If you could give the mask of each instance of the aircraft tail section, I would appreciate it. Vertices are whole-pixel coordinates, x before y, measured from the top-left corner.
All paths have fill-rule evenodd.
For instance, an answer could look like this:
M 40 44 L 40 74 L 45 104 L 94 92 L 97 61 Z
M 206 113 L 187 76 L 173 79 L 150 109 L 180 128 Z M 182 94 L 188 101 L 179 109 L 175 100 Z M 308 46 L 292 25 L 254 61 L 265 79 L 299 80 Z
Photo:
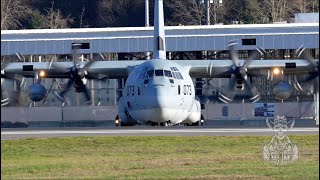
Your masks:
M 154 15 L 154 35 L 153 54 L 153 59 L 166 59 L 166 54 L 165 39 L 164 20 L 164 19 L 163 0 L 155 0 Z

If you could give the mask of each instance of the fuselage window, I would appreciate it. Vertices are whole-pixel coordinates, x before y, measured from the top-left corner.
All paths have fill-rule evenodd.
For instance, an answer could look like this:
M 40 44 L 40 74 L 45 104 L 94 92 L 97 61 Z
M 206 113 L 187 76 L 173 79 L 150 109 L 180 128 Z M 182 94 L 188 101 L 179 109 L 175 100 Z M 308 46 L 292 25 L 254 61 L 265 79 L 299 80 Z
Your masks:
M 178 85 L 178 95 L 180 95 L 180 85 Z
M 163 70 L 162 69 L 160 70 L 155 70 L 155 76 L 163 76 Z
M 170 83 L 174 84 L 174 80 L 173 79 L 169 79 Z
M 170 77 L 172 77 L 172 75 L 171 71 L 165 70 L 164 71 L 165 76 Z
M 127 96 L 130 96 L 131 94 L 134 95 L 134 86 L 132 85 L 133 86 L 129 85 L 131 86 L 127 86 Z
M 181 79 L 178 73 L 179 72 L 173 72 L 175 75 L 177 79 Z
M 153 77 L 154 71 L 155 70 L 149 70 L 148 72 L 147 70 L 148 77 Z
M 173 71 L 180 71 L 175 67 L 171 67 L 169 68 Z
M 178 78 L 175 76 L 175 72 L 172 72 L 173 77 L 176 79 Z
M 132 94 L 134 97 L 134 86 L 132 86 Z

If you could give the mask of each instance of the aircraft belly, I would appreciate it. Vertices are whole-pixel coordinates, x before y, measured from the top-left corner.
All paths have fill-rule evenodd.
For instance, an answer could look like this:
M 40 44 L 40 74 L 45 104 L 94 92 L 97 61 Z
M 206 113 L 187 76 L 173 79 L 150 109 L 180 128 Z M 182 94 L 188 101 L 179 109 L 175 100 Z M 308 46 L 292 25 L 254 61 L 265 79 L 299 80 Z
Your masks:
M 149 109 L 132 110 L 130 113 L 133 119 L 135 119 L 139 121 L 145 122 L 145 123 L 149 121 L 156 122 L 165 122 L 170 120 L 172 124 L 176 124 L 181 122 L 187 118 L 189 116 L 190 112 L 184 110 L 174 109 L 176 108 L 171 109 L 167 108 L 147 108 Z

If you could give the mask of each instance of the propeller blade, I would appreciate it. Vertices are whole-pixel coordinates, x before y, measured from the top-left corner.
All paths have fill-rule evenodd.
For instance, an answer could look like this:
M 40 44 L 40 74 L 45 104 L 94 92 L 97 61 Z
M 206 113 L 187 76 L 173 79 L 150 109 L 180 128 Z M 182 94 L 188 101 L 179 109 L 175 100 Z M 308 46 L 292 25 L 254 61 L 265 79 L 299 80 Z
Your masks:
M 260 94 L 255 86 L 253 86 L 251 82 L 249 81 L 251 80 L 247 80 L 243 81 L 243 82 L 245 86 L 246 91 L 250 96 L 251 98 L 249 99 L 253 102 L 251 103 L 254 103 L 260 100 L 261 97 Z
M 84 85 L 83 87 L 83 92 L 87 101 L 87 103 L 91 101 L 91 98 L 88 90 Z
M 69 80 L 66 87 L 59 93 L 55 92 L 54 93 L 58 99 L 62 101 L 63 103 L 65 101 L 64 94 L 68 92 L 70 89 L 70 88 L 74 81 L 72 80 L 74 79 L 69 79 Z
M 247 68 L 250 64 L 252 61 L 252 60 L 259 59 L 261 55 L 261 52 L 257 50 L 255 50 L 255 52 L 254 50 L 245 62 L 242 67 L 245 68 Z
M 314 71 L 311 72 L 309 76 L 308 76 L 303 80 L 301 81 L 304 82 L 308 82 L 313 80 L 319 76 L 319 62 L 315 61 L 311 54 L 310 53 L 305 51 L 305 47 L 302 45 L 301 45 L 296 52 L 296 56 L 299 58 L 301 58 L 307 61 L 314 67 Z
M 235 66 L 238 67 L 240 65 L 239 62 L 238 52 L 239 51 L 235 50 L 236 43 L 237 44 L 236 40 L 232 40 L 234 41 L 230 41 L 228 45 L 229 50 L 229 54 L 232 61 Z
M 223 93 L 219 95 L 223 98 L 223 99 L 229 101 L 229 102 L 233 101 L 234 98 L 236 94 L 235 85 L 237 79 L 235 77 L 231 77 L 229 81 L 228 86 L 225 88 L 223 88 Z M 226 103 L 226 102 L 222 100 L 222 101 Z M 219 99 L 221 100 L 220 97 Z
M 73 56 L 73 61 L 74 65 L 79 64 L 79 58 L 80 58 L 77 53 L 78 53 L 77 50 L 80 49 L 81 49 L 82 44 L 78 43 L 74 44 L 72 44 Z
M 83 68 L 84 69 L 88 70 L 90 67 L 91 66 L 97 61 L 90 61 L 84 65 Z
M 310 55 L 312 54 L 304 52 L 303 54 L 302 52 L 301 58 L 306 60 L 311 64 L 313 65 L 311 66 L 318 67 L 319 66 L 315 60 L 314 62 L 314 58 Z
M 319 71 L 314 71 L 316 72 L 312 72 L 312 74 L 307 77 L 303 80 L 301 81 L 303 82 L 307 82 L 311 81 L 315 79 L 319 76 Z
M 5 106 L 9 104 L 10 103 L 10 99 L 7 93 L 6 92 L 6 96 L 4 95 L 5 93 L 4 89 L 2 88 L 2 84 L 1 86 L 1 106 Z
M 70 68 L 62 67 L 63 66 L 56 64 L 58 63 L 52 63 L 50 68 L 49 69 L 52 67 L 55 69 L 57 69 L 57 70 L 62 72 L 63 73 L 69 72 L 70 70 Z
M 25 58 L 21 53 L 17 52 L 15 53 L 18 58 L 21 62 L 25 62 L 27 60 Z
M 231 69 L 229 68 L 231 67 L 222 67 L 216 68 L 211 65 L 208 67 L 208 74 L 209 72 L 210 76 L 215 75 L 213 76 L 217 76 L 225 74 L 230 74 Z

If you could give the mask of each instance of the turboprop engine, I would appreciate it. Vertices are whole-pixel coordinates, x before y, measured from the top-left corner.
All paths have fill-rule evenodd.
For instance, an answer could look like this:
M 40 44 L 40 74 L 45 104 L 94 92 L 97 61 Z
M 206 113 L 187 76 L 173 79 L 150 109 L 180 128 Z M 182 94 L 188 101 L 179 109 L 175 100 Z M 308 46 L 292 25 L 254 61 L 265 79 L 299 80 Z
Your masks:
M 276 99 L 280 100 L 284 100 L 288 98 L 288 96 L 289 98 L 292 92 L 292 86 L 287 82 L 282 80 L 280 81 L 273 86 L 273 95 L 274 95 Z
M 36 102 L 40 101 L 45 97 L 46 93 L 46 88 L 44 86 L 39 83 L 41 82 L 36 82 L 38 83 L 35 83 L 29 86 L 28 91 L 28 96 L 31 100 Z

